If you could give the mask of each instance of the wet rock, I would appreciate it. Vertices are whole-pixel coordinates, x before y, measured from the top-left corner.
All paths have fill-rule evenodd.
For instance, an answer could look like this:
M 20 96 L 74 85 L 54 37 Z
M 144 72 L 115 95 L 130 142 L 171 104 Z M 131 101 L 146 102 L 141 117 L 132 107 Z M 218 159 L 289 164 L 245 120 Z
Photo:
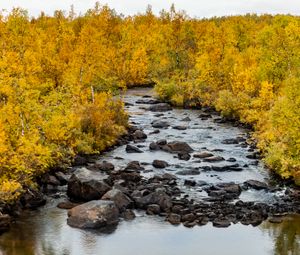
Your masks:
M 186 170 L 182 170 L 175 173 L 178 175 L 199 175 L 200 173 L 201 172 L 197 169 L 190 169 Z
M 219 156 L 211 156 L 213 157 L 204 158 L 203 161 L 206 162 L 220 162 L 225 160 L 223 157 Z
M 181 216 L 178 214 L 170 213 L 172 214 L 169 214 L 167 218 L 168 222 L 169 222 L 174 225 L 177 225 L 181 223 Z
M 154 121 L 151 123 L 152 127 L 157 128 L 167 128 L 171 125 L 166 121 L 165 121 L 158 120 Z
M 196 217 L 193 213 L 190 213 L 183 215 L 181 221 L 184 222 L 188 221 L 189 222 L 193 222 L 196 218 Z
M 160 141 L 159 139 L 156 143 L 157 145 L 162 146 L 167 145 L 167 140 L 165 139 L 161 139 Z
M 169 173 L 164 173 L 161 177 L 162 180 L 173 181 L 171 180 L 175 180 L 178 178 L 174 175 Z
M 243 183 L 246 185 L 244 186 L 252 188 L 257 190 L 268 189 L 268 185 L 265 183 L 260 181 L 254 180 L 249 180 Z
M 256 152 L 251 154 L 246 155 L 247 158 L 250 159 L 257 160 L 255 159 L 260 159 L 261 157 L 259 153 Z
M 2 214 L 0 211 L 0 235 L 5 232 L 8 231 L 12 221 L 11 217 L 7 214 Z
M 154 160 L 152 164 L 155 168 L 165 168 L 169 166 L 169 165 L 166 161 L 160 160 Z
M 239 168 L 239 164 L 233 164 L 235 165 L 231 165 L 217 166 L 211 166 L 211 169 L 218 172 L 233 171 L 234 171 L 238 172 L 243 170 L 240 166 Z
M 160 148 L 158 144 L 154 142 L 151 142 L 149 146 L 149 149 L 153 151 L 160 150 Z
M 184 153 L 178 153 L 178 157 L 181 161 L 182 160 L 188 161 L 191 157 L 191 155 L 187 153 L 183 152 Z
M 59 186 L 60 185 L 60 181 L 53 175 L 48 174 L 44 175 L 42 179 L 42 183 L 51 185 L 55 186 Z
M 88 161 L 86 157 L 80 155 L 76 155 L 76 157 L 75 157 L 72 165 L 75 166 L 80 166 L 87 165 Z
M 207 119 L 212 117 L 211 114 L 203 113 L 202 113 L 197 117 L 203 119 Z
M 152 215 L 156 215 L 160 213 L 161 212 L 160 207 L 159 205 L 155 204 L 151 204 L 147 206 L 147 214 Z
M 173 126 L 173 129 L 178 130 L 185 130 L 188 128 L 185 126 L 181 126 L 177 125 L 179 126 Z
M 143 151 L 137 147 L 129 144 L 126 146 L 126 152 L 129 153 L 143 153 Z
M 103 163 L 98 164 L 94 164 L 87 167 L 90 170 L 98 171 L 102 171 L 106 172 L 113 171 L 115 168 L 113 164 L 109 162 L 105 161 L 101 162 Z
M 69 201 L 64 201 L 59 203 L 58 203 L 57 207 L 61 209 L 71 209 L 79 205 L 78 203 L 74 203 Z
M 230 221 L 229 221 L 225 219 L 224 220 L 220 219 L 217 219 L 213 221 L 213 225 L 214 227 L 223 228 L 229 227 L 231 225 Z
M 186 142 L 174 141 L 175 142 L 171 142 L 167 144 L 167 146 L 172 152 L 177 153 L 188 153 L 193 152 L 193 150 Z
M 149 133 L 150 135 L 155 134 L 161 133 L 159 132 L 161 131 L 157 129 Z
M 238 144 L 239 142 L 239 140 L 235 138 L 230 138 L 232 139 L 225 139 L 220 143 L 225 144 Z
M 172 206 L 172 204 L 171 197 L 164 192 L 165 191 L 158 190 L 156 191 L 151 193 L 145 196 L 140 196 L 134 197 L 134 199 L 138 207 L 138 208 L 145 209 L 148 205 L 153 204 L 157 204 L 159 205 L 161 210 L 164 211 L 168 211 Z
M 161 103 L 153 105 L 148 108 L 151 111 L 156 112 L 160 112 L 171 111 L 172 109 L 172 108 L 169 104 L 165 103 Z
M 128 221 L 133 220 L 136 216 L 134 212 L 130 209 L 126 209 L 122 214 L 121 216 L 126 220 Z
M 225 161 L 231 162 L 235 162 L 238 161 L 234 158 L 229 158 Z
M 119 218 L 119 211 L 117 207 L 114 202 L 110 201 L 99 200 L 95 200 L 75 207 L 69 210 L 68 215 L 69 216 L 67 220 L 68 225 L 78 228 L 90 228 L 95 229 L 109 226 L 118 224 Z
M 144 132 L 140 130 L 136 130 L 133 134 L 134 141 L 135 140 L 142 140 L 147 138 L 147 136 Z
M 121 191 L 117 189 L 112 189 L 103 195 L 101 199 L 104 200 L 109 200 L 113 201 L 120 211 L 122 211 L 132 204 L 133 202 L 132 200 Z
M 85 168 L 80 168 L 73 173 L 68 183 L 68 188 L 67 192 L 68 196 L 75 200 L 88 201 L 96 199 L 100 199 L 111 187 L 106 183 L 107 178 L 108 180 L 108 175 L 102 173 L 89 170 Z
M 192 120 L 188 117 L 184 117 L 186 118 L 181 119 L 181 121 L 188 122 L 190 122 Z
M 152 99 L 140 99 L 136 101 L 136 104 L 158 104 L 162 102 L 160 100 Z
M 29 209 L 35 209 L 46 204 L 46 200 L 44 196 L 40 191 L 36 190 L 29 189 L 21 196 L 20 201 L 23 207 Z
M 67 183 L 69 179 L 69 177 L 67 175 L 60 171 L 59 171 L 55 173 L 56 178 L 58 179 L 61 185 L 63 185 L 67 184 Z
M 144 170 L 144 167 L 142 167 L 139 161 L 133 161 L 129 162 L 124 170 L 126 171 L 129 170 L 140 171 Z
M 206 151 L 199 153 L 193 155 L 193 157 L 198 158 L 202 158 L 200 159 L 207 158 L 215 156 L 211 153 Z
M 194 180 L 185 180 L 184 183 L 185 186 L 196 186 L 196 181 Z

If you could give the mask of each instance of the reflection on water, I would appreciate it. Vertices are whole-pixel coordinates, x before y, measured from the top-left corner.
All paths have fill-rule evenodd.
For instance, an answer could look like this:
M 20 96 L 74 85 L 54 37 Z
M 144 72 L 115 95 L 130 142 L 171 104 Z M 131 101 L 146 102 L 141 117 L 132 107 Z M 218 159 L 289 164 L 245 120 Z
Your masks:
M 214 228 L 210 225 L 191 229 L 180 226 L 175 227 L 165 222 L 160 218 L 140 215 L 132 222 L 122 221 L 117 228 L 112 230 L 108 233 L 102 233 L 98 231 L 86 231 L 69 227 L 66 223 L 67 212 L 54 207 L 50 207 L 33 212 L 17 222 L 10 231 L 0 237 L 0 250 L 5 255 L 83 255 L 132 255 L 132 252 L 143 252 L 143 255 L 174 255 L 181 254 L 192 255 L 197 254 L 214 255 L 218 254 L 227 255 L 274 255 L 299 255 L 300 216 L 289 217 L 280 224 L 263 223 L 260 227 L 245 226 L 237 224 L 225 229 Z
M 274 224 L 266 222 L 261 225 L 261 229 L 265 230 L 273 240 L 274 244 L 274 255 L 280 255 L 284 254 L 291 255 L 300 255 L 300 216 L 299 216 L 288 217 L 280 224 Z

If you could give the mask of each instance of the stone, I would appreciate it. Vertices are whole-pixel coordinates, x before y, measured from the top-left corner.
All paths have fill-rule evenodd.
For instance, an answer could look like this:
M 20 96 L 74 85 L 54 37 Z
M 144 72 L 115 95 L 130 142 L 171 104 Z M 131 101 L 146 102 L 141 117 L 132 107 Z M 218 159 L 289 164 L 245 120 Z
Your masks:
M 223 228 L 229 227 L 231 225 L 230 221 L 227 220 L 217 219 L 213 221 L 213 225 L 214 227 Z
M 200 173 L 201 172 L 197 169 L 188 169 L 186 170 L 182 170 L 175 173 L 178 175 L 199 175 Z
M 134 139 L 137 140 L 142 140 L 147 138 L 147 135 L 141 130 L 137 130 L 132 134 Z
M 193 152 L 193 150 L 186 142 L 174 141 L 175 142 L 171 142 L 167 144 L 168 148 L 170 148 L 171 151 L 175 153 L 184 153 L 182 152 L 188 153 Z
M 26 192 L 21 196 L 20 201 L 23 207 L 29 209 L 35 209 L 46 204 L 46 200 L 44 196 L 40 191 L 31 189 Z
M 140 208 L 145 209 L 148 205 L 153 204 L 157 204 L 159 205 L 161 210 L 164 211 L 165 211 L 169 210 L 172 206 L 172 204 L 171 197 L 161 190 L 158 190 L 144 196 L 139 196 L 133 197 L 139 209 Z
M 73 209 L 71 208 L 75 207 L 79 205 L 78 203 L 74 203 L 69 201 L 64 201 L 59 203 L 58 203 L 57 207 L 61 209 Z
M 166 161 L 160 160 L 154 160 L 152 164 L 155 168 L 162 168 L 160 169 L 168 167 L 169 165 Z
M 153 112 L 160 112 L 171 111 L 172 109 L 172 108 L 169 104 L 165 103 L 158 103 L 160 104 L 156 104 L 149 107 L 148 109 Z
M 125 209 L 132 204 L 133 204 L 133 201 L 126 195 L 121 191 L 118 189 L 112 189 L 103 195 L 101 199 L 104 200 L 109 200 L 113 201 L 120 211 L 124 210 Z
M 193 157 L 198 158 L 202 158 L 200 159 L 212 157 L 215 155 L 209 152 L 205 151 L 204 152 L 198 153 L 193 155 Z
M 126 209 L 122 214 L 121 216 L 126 220 L 128 221 L 133 220 L 136 216 L 134 212 L 130 209 Z
M 147 214 L 152 215 L 156 215 L 160 213 L 161 212 L 160 207 L 159 205 L 155 204 L 151 204 L 147 206 Z
M 144 167 L 141 166 L 139 161 L 132 161 L 128 163 L 125 169 L 126 172 L 126 170 L 130 170 L 139 171 L 144 170 Z
M 192 120 L 188 117 L 184 117 L 186 118 L 181 119 L 181 121 L 188 122 L 190 122 Z
M 179 154 L 178 152 L 178 157 L 180 160 L 184 160 L 187 161 L 191 158 L 190 154 L 184 152 L 180 152 Z
M 196 181 L 194 180 L 184 180 L 184 185 L 187 186 L 196 186 Z
M 69 180 L 68 185 L 67 193 L 70 198 L 77 200 L 84 201 L 88 201 L 92 200 L 99 199 L 111 188 L 106 182 L 109 176 L 100 172 L 91 171 L 85 168 L 80 168 L 74 172 Z
M 181 216 L 178 214 L 173 213 L 169 214 L 167 218 L 168 222 L 169 222 L 174 225 L 177 225 L 181 223 Z
M 69 216 L 67 220 L 68 225 L 73 227 L 85 229 L 89 228 L 92 229 L 96 229 L 113 225 L 117 224 L 119 220 L 119 211 L 117 207 L 114 202 L 110 201 L 98 200 L 94 200 L 75 207 L 69 210 L 68 215 Z
M 239 142 L 239 140 L 235 138 L 231 138 L 229 139 L 225 139 L 220 143 L 225 144 L 238 144 Z
M 166 121 L 165 121 L 158 120 L 154 121 L 151 123 L 152 127 L 157 128 L 167 128 L 171 125 Z
M 149 146 L 149 149 L 153 151 L 159 150 L 160 148 L 158 144 L 154 142 L 151 142 Z
M 246 186 L 257 190 L 268 189 L 268 185 L 265 183 L 260 181 L 254 180 L 249 180 L 243 183 L 246 185 Z
M 185 130 L 188 128 L 186 126 L 182 126 L 179 125 L 171 127 L 176 130 Z
M 61 185 L 64 185 L 68 183 L 69 177 L 67 175 L 60 171 L 59 171 L 55 173 L 56 178 L 58 179 Z
M 203 161 L 206 162 L 220 162 L 225 160 L 223 157 L 219 156 L 211 156 L 213 157 L 204 158 Z
M 161 139 L 157 141 L 156 144 L 160 146 L 168 145 L 167 144 L 167 140 L 165 139 Z
M 129 144 L 126 146 L 126 152 L 129 153 L 143 153 L 143 151 L 137 147 Z

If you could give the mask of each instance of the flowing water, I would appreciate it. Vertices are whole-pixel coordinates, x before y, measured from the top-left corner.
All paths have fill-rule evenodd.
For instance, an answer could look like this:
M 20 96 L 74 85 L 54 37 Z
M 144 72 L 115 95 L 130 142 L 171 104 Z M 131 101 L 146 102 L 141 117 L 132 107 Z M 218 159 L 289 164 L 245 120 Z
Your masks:
M 12 227 L 10 231 L 0 236 L 0 255 L 125 255 L 133 253 L 147 255 L 174 255 L 178 254 L 233 255 L 265 255 L 269 254 L 288 255 L 300 255 L 300 215 L 288 216 L 279 224 L 273 224 L 266 221 L 257 227 L 247 226 L 238 223 L 224 229 L 214 228 L 211 223 L 205 226 L 190 228 L 171 225 L 158 216 L 149 216 L 137 211 L 137 217 L 132 221 L 121 221 L 118 226 L 105 232 L 82 230 L 69 227 L 66 223 L 67 211 L 59 209 L 56 206 L 60 199 L 49 197 L 47 205 L 35 211 L 28 211 L 23 214 Z M 218 115 L 203 121 L 198 117 L 201 111 L 197 110 L 175 109 L 158 117 L 156 113 L 145 110 L 148 105 L 134 103 L 144 95 L 151 95 L 152 91 L 148 89 L 129 90 L 124 99 L 129 105 L 130 121 L 145 131 L 149 135 L 145 142 L 136 143 L 145 153 L 125 153 L 125 146 L 121 146 L 99 157 L 99 162 L 106 160 L 111 162 L 118 168 L 124 167 L 129 161 L 136 160 L 144 163 L 145 169 L 143 175 L 147 177 L 164 172 L 175 174 L 180 170 L 202 167 L 211 164 L 202 162 L 192 158 L 188 161 L 179 160 L 172 154 L 161 151 L 154 152 L 149 150 L 149 143 L 161 139 L 185 141 L 196 151 L 208 150 L 219 156 L 236 159 L 236 163 L 243 167 L 243 172 L 227 172 L 201 171 L 201 175 L 189 176 L 181 176 L 177 175 L 179 187 L 194 199 L 199 200 L 207 198 L 207 193 L 200 188 L 187 187 L 183 185 L 185 179 L 191 179 L 197 181 L 204 181 L 208 183 L 233 182 L 240 184 L 249 179 L 270 182 L 268 174 L 262 163 L 246 157 L 249 153 L 248 147 L 235 144 L 222 144 L 223 139 L 240 137 L 247 138 L 248 134 L 246 130 L 227 124 L 218 124 L 213 121 Z M 270 193 L 263 191 L 246 190 L 241 193 L 240 199 L 246 201 L 261 201 L 270 203 L 275 202 L 285 190 Z M 153 130 L 151 122 L 158 119 L 166 121 L 171 125 L 168 129 L 161 129 L 159 134 L 150 134 Z M 151 164 L 154 159 L 166 160 L 171 165 L 163 170 L 154 169 Z M 179 130 L 171 128 L 178 125 L 187 126 L 186 130 Z M 218 166 L 229 164 L 228 161 L 212 164 Z M 185 122 L 181 120 L 188 117 L 192 120 Z

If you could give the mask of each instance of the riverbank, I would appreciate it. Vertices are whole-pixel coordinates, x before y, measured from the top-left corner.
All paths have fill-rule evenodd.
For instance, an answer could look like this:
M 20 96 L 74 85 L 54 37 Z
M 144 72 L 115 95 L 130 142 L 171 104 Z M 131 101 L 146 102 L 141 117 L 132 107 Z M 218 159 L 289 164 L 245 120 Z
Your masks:
M 295 188 L 282 186 L 272 180 L 263 165 L 256 156 L 255 148 L 247 143 L 248 131 L 239 127 L 234 127 L 229 123 L 218 123 L 219 116 L 198 110 L 175 109 L 152 98 L 150 90 L 138 89 L 127 92 L 125 99 L 132 127 L 128 137 L 119 144 L 99 157 L 87 158 L 78 158 L 76 166 L 72 167 L 66 175 L 66 181 L 69 185 L 55 186 L 49 183 L 44 183 L 47 193 L 46 199 L 56 206 L 69 209 L 90 200 L 99 199 L 112 200 L 117 207 L 119 212 L 114 219 L 121 225 L 127 220 L 133 220 L 136 216 L 139 220 L 140 215 L 152 215 L 161 221 L 182 225 L 189 228 L 198 226 L 209 225 L 220 228 L 238 225 L 248 225 L 257 226 L 266 221 L 280 224 L 284 222 L 287 214 L 299 213 L 299 191 Z M 64 218 L 64 229 L 67 223 L 67 212 L 62 209 L 53 210 L 60 215 Z M 36 218 L 37 224 L 44 210 L 49 210 L 49 204 L 35 212 L 40 216 Z M 77 218 L 70 223 L 75 227 Z M 50 218 L 44 219 L 40 221 L 46 220 L 54 224 Z M 12 224 L 12 230 L 20 225 Z M 23 216 L 21 212 L 21 217 L 16 218 L 17 223 Z M 3 238 L 11 235 L 8 231 Z M 130 141 L 129 146 L 124 144 Z M 76 228 L 71 231 L 76 233 Z M 53 179 L 48 176 L 48 180 Z

